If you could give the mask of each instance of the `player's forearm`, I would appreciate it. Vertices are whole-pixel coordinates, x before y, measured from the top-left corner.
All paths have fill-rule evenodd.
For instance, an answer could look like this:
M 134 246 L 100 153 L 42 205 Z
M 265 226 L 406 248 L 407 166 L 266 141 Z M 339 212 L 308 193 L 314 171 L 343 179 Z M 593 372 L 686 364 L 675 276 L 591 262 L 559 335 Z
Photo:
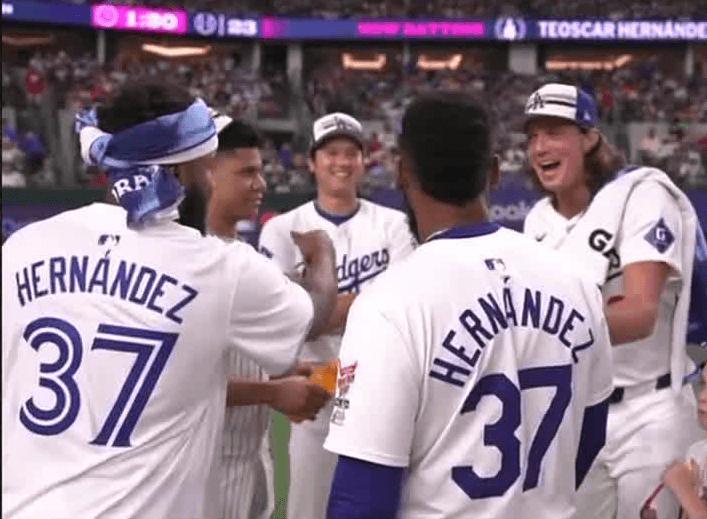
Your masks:
M 336 332 L 345 326 L 349 310 L 356 296 L 355 294 L 339 294 L 336 301 L 336 306 L 324 328 L 322 333 L 331 333 Z
M 338 290 L 335 257 L 333 247 L 323 247 L 321 251 L 306 268 L 302 280 L 302 285 L 312 298 L 314 309 L 313 322 L 307 339 L 311 340 L 322 334 L 329 322 L 330 317 L 336 307 L 336 302 Z
M 612 345 L 616 346 L 621 344 L 633 342 L 646 338 L 652 334 L 656 323 L 658 311 L 658 304 L 653 304 L 638 298 L 623 298 L 606 305 L 606 317 L 609 328 Z
M 226 404 L 227 407 L 235 407 L 257 405 L 272 405 L 275 399 L 275 387 L 273 383 L 268 381 L 250 381 L 233 379 L 228 382 Z
M 697 492 L 692 488 L 681 488 L 671 489 L 687 515 L 687 519 L 705 519 L 707 516 L 707 502 L 698 496 Z

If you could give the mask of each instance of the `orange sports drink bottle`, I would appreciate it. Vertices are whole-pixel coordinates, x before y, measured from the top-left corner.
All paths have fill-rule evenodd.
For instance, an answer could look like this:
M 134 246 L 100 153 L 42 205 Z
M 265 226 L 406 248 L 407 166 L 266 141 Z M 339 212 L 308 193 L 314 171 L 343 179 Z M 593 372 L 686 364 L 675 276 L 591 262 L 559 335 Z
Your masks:
M 338 372 L 338 359 L 331 359 L 325 364 L 315 366 L 311 375 L 310 380 L 321 387 L 330 392 L 334 392 L 336 388 L 336 384 Z

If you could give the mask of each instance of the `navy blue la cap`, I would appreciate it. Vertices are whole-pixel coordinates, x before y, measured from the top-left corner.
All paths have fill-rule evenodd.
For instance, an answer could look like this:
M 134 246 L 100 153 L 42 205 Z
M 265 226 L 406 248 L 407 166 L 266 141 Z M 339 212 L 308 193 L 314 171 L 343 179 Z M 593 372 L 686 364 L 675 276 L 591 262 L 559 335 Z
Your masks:
M 538 89 L 530 95 L 525 107 L 526 122 L 534 117 L 556 117 L 570 120 L 581 127 L 592 128 L 596 126 L 598 119 L 596 104 L 592 96 L 575 86 L 556 83 L 549 83 Z

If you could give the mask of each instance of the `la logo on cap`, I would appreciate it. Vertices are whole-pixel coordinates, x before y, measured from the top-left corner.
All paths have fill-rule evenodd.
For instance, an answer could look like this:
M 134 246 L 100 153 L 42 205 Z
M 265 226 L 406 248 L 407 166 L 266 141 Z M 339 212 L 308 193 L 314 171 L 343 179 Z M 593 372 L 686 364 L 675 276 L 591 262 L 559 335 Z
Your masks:
M 543 99 L 540 94 L 536 92 L 532 100 L 532 104 L 530 108 L 530 110 L 536 110 L 542 108 L 544 108 L 545 103 Z
M 350 125 L 347 121 L 340 117 L 335 117 L 335 124 L 337 129 L 342 130 L 347 130 L 354 129 L 352 125 Z

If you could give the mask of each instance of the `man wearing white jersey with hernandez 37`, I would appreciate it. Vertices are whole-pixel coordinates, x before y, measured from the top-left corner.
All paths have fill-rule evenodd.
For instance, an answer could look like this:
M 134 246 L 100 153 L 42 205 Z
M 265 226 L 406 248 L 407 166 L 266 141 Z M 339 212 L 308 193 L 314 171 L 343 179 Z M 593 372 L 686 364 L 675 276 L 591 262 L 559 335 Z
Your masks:
M 412 102 L 403 116 L 397 177 L 411 213 L 410 223 L 421 244 L 405 261 L 391 267 L 353 303 L 340 352 L 341 363 L 352 368 L 339 375 L 335 411 L 325 448 L 339 455 L 327 515 L 328 519 L 468 519 L 472 518 L 519 519 L 533 514 L 544 519 L 569 519 L 575 510 L 576 491 L 604 442 L 610 382 L 611 347 L 598 288 L 580 278 L 560 254 L 539 245 L 529 238 L 488 221 L 486 190 L 498 181 L 498 159 L 492 156 L 490 120 L 480 103 L 462 93 L 435 93 Z
M 18 231 L 3 245 L 2 338 L 2 519 L 137 519 L 154 518 L 217 519 L 218 487 L 213 468 L 220 451 L 227 383 L 226 354 L 235 348 L 275 374 L 284 372 L 294 363 L 304 339 L 318 334 L 336 297 L 334 254 L 329 240 L 319 232 L 297 237 L 309 265 L 303 282 L 310 295 L 245 243 L 227 244 L 178 223 L 180 202 L 209 196 L 210 177 L 201 160 L 215 152 L 219 139 L 207 106 L 175 86 L 151 83 L 127 85 L 105 108 L 80 115 L 78 122 L 83 159 L 107 171 L 117 205 L 97 203 L 35 223 Z

